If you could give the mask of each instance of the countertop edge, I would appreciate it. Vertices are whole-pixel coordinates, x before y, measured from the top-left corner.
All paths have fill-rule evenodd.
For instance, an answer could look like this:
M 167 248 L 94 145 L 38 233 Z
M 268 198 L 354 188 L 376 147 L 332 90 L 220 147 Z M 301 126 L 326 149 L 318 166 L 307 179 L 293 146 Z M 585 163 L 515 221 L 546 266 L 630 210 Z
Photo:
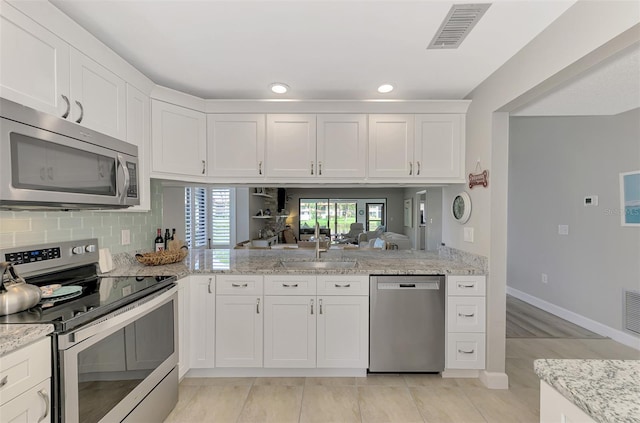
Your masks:
M 54 328 L 51 324 L 4 324 L 0 326 L 0 357 L 33 343 L 45 337 L 49 334 L 53 332 Z

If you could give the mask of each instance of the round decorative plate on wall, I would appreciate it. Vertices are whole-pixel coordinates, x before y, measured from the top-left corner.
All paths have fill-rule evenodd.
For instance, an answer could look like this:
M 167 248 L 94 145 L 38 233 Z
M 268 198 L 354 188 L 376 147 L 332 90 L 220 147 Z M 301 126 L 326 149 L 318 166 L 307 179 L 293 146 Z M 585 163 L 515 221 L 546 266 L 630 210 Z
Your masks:
M 455 220 L 462 224 L 466 223 L 469 220 L 471 212 L 471 201 L 470 197 L 467 192 L 462 192 L 454 197 L 451 208 L 452 214 Z

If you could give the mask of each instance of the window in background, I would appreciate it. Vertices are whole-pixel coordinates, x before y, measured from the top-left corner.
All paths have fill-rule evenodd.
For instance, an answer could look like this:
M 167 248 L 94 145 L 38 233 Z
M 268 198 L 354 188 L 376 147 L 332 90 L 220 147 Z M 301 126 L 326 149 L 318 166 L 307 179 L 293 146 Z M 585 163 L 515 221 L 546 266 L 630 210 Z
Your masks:
M 185 187 L 185 243 L 190 249 L 205 248 L 230 248 L 235 243 L 234 222 L 235 212 L 234 208 L 235 190 L 228 188 L 202 187 Z
M 313 234 L 315 225 L 317 221 L 323 233 L 329 232 L 331 234 L 348 233 L 351 223 L 355 223 L 357 218 L 357 201 L 349 199 L 300 199 L 299 206 L 299 226 L 300 234 Z
M 384 225 L 384 203 L 366 203 L 366 231 L 373 231 L 379 227 Z

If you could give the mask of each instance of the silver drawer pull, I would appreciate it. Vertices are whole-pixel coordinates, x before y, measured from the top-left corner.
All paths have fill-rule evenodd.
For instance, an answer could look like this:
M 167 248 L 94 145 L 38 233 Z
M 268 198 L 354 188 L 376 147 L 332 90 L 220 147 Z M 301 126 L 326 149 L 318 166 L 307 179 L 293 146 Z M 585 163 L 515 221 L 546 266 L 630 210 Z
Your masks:
M 319 314 L 322 315 L 323 313 L 323 308 L 322 299 L 317 300 L 319 301 Z
M 467 351 L 460 349 L 458 349 L 458 353 L 465 354 L 472 354 L 476 351 L 474 350 Z
M 241 283 L 243 284 L 237 283 L 232 283 L 232 287 L 247 287 L 248 285 L 248 283 Z
M 474 317 L 475 314 L 474 313 L 470 314 L 458 313 L 458 316 L 461 317 Z
M 260 314 L 260 298 L 257 298 L 256 305 L 256 313 L 259 314 Z
M 475 286 L 475 284 L 465 284 L 459 283 L 458 286 L 458 288 L 474 288 Z
M 212 291 L 212 278 L 209 278 L 208 283 L 207 290 L 209 294 L 210 294 L 214 293 Z
M 314 313 L 314 301 L 312 298 L 310 301 L 310 314 L 313 315 Z
M 46 419 L 47 415 L 48 417 L 50 407 L 49 396 L 45 390 L 41 390 L 37 392 L 40 397 L 41 397 L 45 404 L 45 408 L 44 413 L 37 421 L 38 423 Z
M 350 283 L 342 284 L 335 283 L 335 287 L 340 288 L 347 288 L 351 286 Z
M 287 288 L 294 287 L 298 287 L 298 283 L 293 284 L 289 284 L 283 283 L 283 287 Z
M 5 386 L 8 382 L 8 375 L 5 375 L 0 381 L 0 388 Z

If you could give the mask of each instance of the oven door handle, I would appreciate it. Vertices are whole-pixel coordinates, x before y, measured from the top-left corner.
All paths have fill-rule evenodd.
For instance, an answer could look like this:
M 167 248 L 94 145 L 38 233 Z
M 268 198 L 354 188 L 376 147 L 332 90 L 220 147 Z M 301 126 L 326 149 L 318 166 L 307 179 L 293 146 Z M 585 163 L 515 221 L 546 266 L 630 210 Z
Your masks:
M 59 337 L 59 349 L 67 349 L 81 342 L 101 333 L 109 332 L 115 328 L 123 327 L 156 309 L 171 300 L 172 296 L 177 293 L 177 287 L 175 286 L 166 291 L 162 291 L 152 298 L 146 297 L 115 311 L 91 323 L 76 331 L 70 333 L 65 336 Z

